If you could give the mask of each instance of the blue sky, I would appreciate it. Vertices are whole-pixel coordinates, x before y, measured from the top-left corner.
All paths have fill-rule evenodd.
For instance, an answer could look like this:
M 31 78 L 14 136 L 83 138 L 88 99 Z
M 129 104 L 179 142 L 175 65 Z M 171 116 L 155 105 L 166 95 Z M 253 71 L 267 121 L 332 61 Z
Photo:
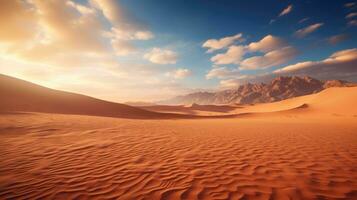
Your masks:
M 346 15 L 357 10 L 347 8 L 343 5 L 354 1 L 276 1 L 272 0 L 258 1 L 244 1 L 228 0 L 222 1 L 206 0 L 200 0 L 184 1 L 178 0 L 156 1 L 123 0 L 122 3 L 126 8 L 138 18 L 142 20 L 158 35 L 169 38 L 162 41 L 159 37 L 151 42 L 161 45 L 175 45 L 175 43 L 181 43 L 188 45 L 181 48 L 179 44 L 177 48 L 181 56 L 178 65 L 190 67 L 195 73 L 200 74 L 204 73 L 209 70 L 212 64 L 209 60 L 211 55 L 205 53 L 206 50 L 201 47 L 204 41 L 211 38 L 221 38 L 239 33 L 243 33 L 248 41 L 257 41 L 269 34 L 280 37 L 286 40 L 300 51 L 299 55 L 290 61 L 281 65 L 283 66 L 307 60 L 320 60 L 325 58 L 337 51 L 345 49 L 355 48 L 357 45 L 357 41 L 355 37 L 357 31 L 356 27 L 347 25 Z M 315 32 L 303 38 L 297 38 L 293 36 L 294 32 L 299 29 L 315 23 L 324 23 L 323 27 Z M 325 41 L 330 37 L 339 34 L 346 34 L 350 37 L 348 40 L 332 45 Z M 293 5 L 292 11 L 285 16 L 277 17 L 280 12 L 289 5 Z M 259 73 L 258 70 L 244 72 L 247 73 Z M 209 84 L 216 84 L 217 80 L 211 80 Z M 305 18 L 309 18 L 301 24 L 299 21 Z M 276 19 L 275 23 L 269 24 L 271 19 Z M 198 78 L 201 82 L 204 76 L 194 78 Z M 277 68 L 271 68 L 264 71 L 270 71 Z M 203 81 L 205 85 L 208 81 Z
M 148 1 L 136 0 L 76 0 L 28 1 L 7 1 L 0 10 L 7 19 L 0 21 L 0 28 L 7 31 L 0 33 L 0 73 L 11 75 L 50 87 L 82 93 L 114 101 L 152 101 L 200 90 L 212 90 L 233 88 L 245 82 L 267 81 L 276 76 L 283 75 L 307 75 L 322 79 L 336 78 L 357 81 L 357 39 L 357 1 L 322 1 L 314 0 L 300 1 L 254 0 L 248 1 L 226 0 L 152 0 Z

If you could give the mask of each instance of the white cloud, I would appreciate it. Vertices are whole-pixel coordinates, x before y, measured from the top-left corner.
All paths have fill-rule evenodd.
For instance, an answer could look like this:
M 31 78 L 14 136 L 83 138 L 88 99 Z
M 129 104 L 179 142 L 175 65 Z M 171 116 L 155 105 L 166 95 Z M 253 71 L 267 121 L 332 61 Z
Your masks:
M 206 79 L 218 78 L 221 79 L 232 77 L 235 77 L 239 75 L 239 71 L 236 69 L 229 69 L 226 67 L 213 67 L 206 75 Z
M 140 41 L 153 38 L 154 34 L 144 25 L 120 7 L 120 1 L 112 0 L 90 0 L 86 1 L 52 0 L 11 0 L 7 1 L 1 1 L 0 12 L 0 72 L 56 89 L 62 89 L 94 96 L 100 98 L 108 99 L 116 101 L 133 99 L 140 100 L 145 100 L 165 98 L 187 90 L 173 81 L 174 78 L 165 76 L 167 67 L 149 63 L 142 64 L 138 63 L 138 55 L 131 55 L 125 58 L 117 56 L 125 56 L 135 52 L 142 52 L 139 46 L 134 45 Z M 175 74 L 177 78 L 187 76 L 188 72 L 182 69 Z M 171 61 L 165 53 L 166 62 L 174 62 L 171 55 Z M 119 89 L 122 93 L 116 93 Z
M 268 52 L 272 50 L 284 47 L 286 44 L 283 40 L 277 37 L 275 37 L 271 35 L 268 35 L 264 37 L 264 38 L 257 42 L 253 42 L 248 45 L 249 50 L 253 52 L 259 51 L 262 52 Z
M 122 40 L 113 39 L 112 41 L 111 39 L 111 44 L 114 50 L 116 55 L 121 56 L 126 56 L 136 51 L 136 48 L 130 43 L 128 41 Z
M 104 16 L 112 25 L 112 27 L 110 31 L 105 32 L 104 36 L 111 38 L 111 43 L 114 50 L 117 55 L 127 55 L 135 51 L 136 49 L 132 44 L 125 41 L 130 40 L 148 40 L 154 38 L 154 34 L 150 31 L 145 28 L 142 24 L 135 20 L 135 18 L 131 16 L 119 5 L 118 1 L 112 0 L 90 0 L 90 4 L 94 7 L 98 9 Z
M 297 50 L 292 47 L 287 45 L 285 41 L 277 37 L 271 35 L 267 35 L 259 41 L 251 43 L 245 46 L 242 45 L 238 46 L 233 45 L 228 48 L 227 52 L 215 55 L 211 59 L 212 62 L 217 65 L 230 64 L 235 64 L 241 69 L 247 70 L 258 69 L 262 69 L 282 64 L 288 61 L 293 58 L 297 55 Z M 250 54 L 254 52 L 260 52 L 265 54 L 257 56 L 245 57 Z M 218 72 L 216 68 L 211 73 L 215 72 L 215 70 Z M 242 58 L 246 57 L 245 59 Z
M 135 21 L 133 17 L 128 14 L 119 4 L 118 1 L 114 0 L 90 0 L 91 5 L 101 11 L 106 18 L 107 19 L 108 19 L 113 26 L 119 29 L 124 30 L 131 32 L 139 30 L 143 27 L 142 26 L 139 22 Z
M 298 53 L 296 49 L 290 46 L 286 47 L 271 51 L 262 56 L 255 56 L 248 58 L 244 60 L 240 63 L 240 68 L 243 69 L 250 69 L 248 70 L 257 69 L 262 69 L 274 66 L 277 66 L 286 62 L 290 60 L 295 57 Z
M 222 49 L 227 47 L 237 41 L 241 42 L 244 41 L 243 36 L 242 38 L 242 33 L 240 33 L 233 36 L 230 36 L 222 38 L 217 40 L 218 39 L 210 39 L 205 42 L 201 47 L 208 48 L 207 52 L 210 53 L 216 50 Z
M 323 23 L 318 23 L 311 25 L 307 27 L 300 29 L 295 32 L 295 36 L 300 38 L 304 37 L 309 34 L 315 31 L 321 27 L 322 25 L 323 27 Z
M 356 60 L 357 58 L 357 49 L 355 48 L 353 49 L 342 50 L 334 53 L 325 61 L 330 61 L 334 60 L 339 61 L 345 61 Z
M 0 43 L 5 44 L 1 50 L 10 56 L 25 60 L 29 62 L 35 62 L 41 59 L 41 63 L 57 65 L 68 65 L 72 66 L 74 59 L 79 65 L 78 60 L 85 60 L 83 57 L 91 56 L 91 61 L 94 55 L 111 56 L 114 54 L 123 56 L 138 50 L 130 40 L 147 40 L 154 37 L 152 33 L 143 26 L 130 18 L 120 7 L 117 1 L 111 0 L 95 1 L 97 0 L 90 0 L 91 4 L 81 4 L 70 0 L 62 1 L 57 0 L 51 1 L 32 0 L 30 1 L 9 1 L 3 2 L 0 8 L 0 17 L 9 19 L 7 20 L 1 20 Z M 107 18 L 114 26 L 109 28 L 103 23 L 103 19 Z M 124 30 L 123 27 L 131 27 Z M 104 18 L 101 13 L 106 16 Z
M 134 34 L 134 38 L 138 40 L 148 40 L 154 38 L 154 36 L 152 32 L 148 31 L 139 31 Z
M 140 31 L 132 32 L 116 28 L 112 28 L 110 33 L 109 31 L 106 35 L 113 38 L 123 40 L 149 40 L 155 37 L 154 36 L 150 31 Z
M 312 61 L 304 61 L 306 62 L 301 62 L 291 65 L 285 67 L 274 71 L 274 73 L 278 73 L 289 72 L 305 68 L 312 66 L 312 65 L 316 63 Z
M 292 11 L 293 6 L 291 4 L 283 10 L 279 15 L 279 17 L 286 15 Z
M 303 76 L 311 76 L 322 80 L 333 79 L 348 80 L 353 82 L 357 82 L 357 49 L 355 48 L 335 52 L 327 58 L 323 60 L 319 61 L 307 61 L 301 62 L 291 65 L 286 66 L 271 73 L 266 73 L 250 75 L 237 75 L 230 77 L 224 76 L 230 79 L 220 80 L 220 87 L 225 89 L 237 87 L 241 83 L 249 82 L 254 83 L 271 81 L 274 78 L 278 76 L 290 76 L 294 75 Z
M 95 9 L 88 7 L 85 6 L 78 3 L 76 3 L 70 0 L 67 0 L 66 3 L 68 5 L 76 9 L 82 14 L 94 14 L 96 12 Z
M 233 46 L 229 47 L 226 53 L 218 54 L 212 57 L 211 60 L 213 62 L 216 64 L 239 64 L 245 52 L 245 50 L 243 46 Z
M 166 49 L 154 48 L 144 55 L 144 58 L 148 60 L 153 63 L 160 64 L 174 64 L 177 62 L 178 56 L 176 52 Z
M 192 71 L 188 69 L 184 68 L 180 68 L 178 69 L 177 69 L 173 71 L 168 73 L 167 75 L 171 77 L 174 77 L 176 79 L 182 79 L 192 75 Z

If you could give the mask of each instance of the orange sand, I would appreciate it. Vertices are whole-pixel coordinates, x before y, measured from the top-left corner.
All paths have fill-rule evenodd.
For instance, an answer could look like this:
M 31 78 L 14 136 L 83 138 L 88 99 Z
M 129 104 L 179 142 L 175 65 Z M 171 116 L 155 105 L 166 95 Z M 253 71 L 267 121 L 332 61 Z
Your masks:
M 129 119 L 76 115 L 3 112 L 0 117 L 0 199 L 152 199 L 357 199 L 357 94 L 357 87 L 352 88 L 332 88 L 316 94 L 268 104 L 227 108 L 192 106 L 192 113 L 202 115 L 207 112 L 218 117 L 207 119 Z M 227 118 L 220 115 L 234 115 Z M 183 108 L 184 112 L 190 109 Z

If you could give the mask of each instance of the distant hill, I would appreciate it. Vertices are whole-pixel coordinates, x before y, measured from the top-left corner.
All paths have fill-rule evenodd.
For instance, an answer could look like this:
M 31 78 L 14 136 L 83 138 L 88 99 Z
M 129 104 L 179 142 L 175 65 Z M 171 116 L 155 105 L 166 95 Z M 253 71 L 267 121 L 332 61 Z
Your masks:
M 268 83 L 249 83 L 241 85 L 237 88 L 233 89 L 215 92 L 197 92 L 186 95 L 174 97 L 174 98 L 159 102 L 161 104 L 166 104 L 170 105 L 175 104 L 182 104 L 186 105 L 191 104 L 246 104 L 265 103 L 278 101 L 294 97 L 316 93 L 330 87 L 340 87 L 353 86 L 355 84 L 340 80 L 332 80 L 322 81 L 306 76 L 302 77 L 296 76 L 290 76 L 286 77 L 282 76 L 274 79 Z

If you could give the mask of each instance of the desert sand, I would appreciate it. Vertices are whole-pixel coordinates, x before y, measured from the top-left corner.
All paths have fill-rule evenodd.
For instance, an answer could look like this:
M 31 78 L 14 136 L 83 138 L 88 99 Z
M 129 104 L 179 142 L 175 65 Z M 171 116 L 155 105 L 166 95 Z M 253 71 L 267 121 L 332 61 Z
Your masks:
M 69 113 L 59 110 L 48 110 L 44 113 L 27 110 L 3 111 L 0 118 L 0 199 L 357 199 L 357 106 L 357 87 L 349 88 L 330 88 L 319 93 L 272 103 L 244 106 L 240 105 L 222 106 L 148 106 L 148 110 L 134 109 L 132 114 L 125 118 L 122 114 L 116 118 L 101 112 L 95 117 L 95 110 L 90 113 Z M 154 111 L 170 112 L 190 115 L 165 115 Z M 191 118 L 199 114 L 200 118 Z

